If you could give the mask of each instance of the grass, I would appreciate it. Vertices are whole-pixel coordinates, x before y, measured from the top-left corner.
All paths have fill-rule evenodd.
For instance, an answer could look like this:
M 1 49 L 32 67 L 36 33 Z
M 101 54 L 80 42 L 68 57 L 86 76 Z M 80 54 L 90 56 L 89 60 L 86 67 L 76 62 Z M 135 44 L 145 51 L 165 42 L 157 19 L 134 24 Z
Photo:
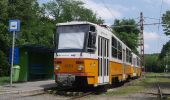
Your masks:
M 0 86 L 3 85 L 7 84 L 8 82 L 9 84 L 10 78 L 8 77 L 0 77 Z
M 145 76 L 145 78 L 136 80 L 133 81 L 128 84 L 129 83 L 126 83 L 127 85 L 119 87 L 116 91 L 108 92 L 104 95 L 112 96 L 115 95 L 115 96 L 119 96 L 131 94 L 142 91 L 149 88 L 153 87 L 154 84 L 158 82 L 168 83 L 169 85 L 170 81 L 170 78 L 164 78 L 160 76 L 167 75 L 169 74 L 167 73 L 146 73 Z M 157 76 L 157 78 L 154 77 Z
M 111 95 L 110 96 L 113 95 L 117 96 L 124 95 L 131 93 L 135 93 L 136 92 L 144 89 L 144 85 L 142 81 L 138 80 L 136 80 L 134 81 L 127 86 L 126 84 L 126 86 L 122 86 L 120 87 L 115 91 L 106 93 L 106 95 L 109 95 L 107 96 Z

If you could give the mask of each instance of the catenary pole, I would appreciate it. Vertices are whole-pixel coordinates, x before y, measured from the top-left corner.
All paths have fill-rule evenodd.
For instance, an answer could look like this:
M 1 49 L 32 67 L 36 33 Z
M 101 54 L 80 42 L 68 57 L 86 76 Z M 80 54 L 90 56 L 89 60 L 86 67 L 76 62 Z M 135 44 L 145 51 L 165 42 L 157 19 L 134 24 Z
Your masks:
M 140 14 L 140 32 L 139 36 L 140 44 L 139 42 L 140 50 L 141 58 L 140 56 L 141 60 L 141 65 L 143 65 L 144 67 L 144 71 L 146 71 L 145 67 L 144 62 L 144 38 L 143 34 L 144 26 L 144 19 L 142 11 Z

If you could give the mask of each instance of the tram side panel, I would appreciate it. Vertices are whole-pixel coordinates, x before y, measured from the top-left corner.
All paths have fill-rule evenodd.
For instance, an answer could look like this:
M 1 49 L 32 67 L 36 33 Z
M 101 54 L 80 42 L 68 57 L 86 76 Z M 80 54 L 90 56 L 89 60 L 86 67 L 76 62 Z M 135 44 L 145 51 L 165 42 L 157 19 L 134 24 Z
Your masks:
M 127 64 L 125 70 L 126 78 L 130 78 L 132 73 L 131 72 L 131 65 L 129 64 Z
M 122 81 L 123 79 L 122 75 L 123 75 L 122 63 L 121 62 L 111 61 L 110 62 L 110 83 L 112 83 L 113 79 L 118 78 L 119 81 Z

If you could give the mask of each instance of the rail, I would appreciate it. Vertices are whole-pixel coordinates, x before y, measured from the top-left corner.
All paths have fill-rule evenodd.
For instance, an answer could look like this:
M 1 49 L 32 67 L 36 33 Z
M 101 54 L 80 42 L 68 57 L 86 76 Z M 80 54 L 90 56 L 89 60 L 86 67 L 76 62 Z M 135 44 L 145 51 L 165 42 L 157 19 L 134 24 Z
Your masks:
M 168 98 L 169 95 L 170 97 L 170 94 L 164 93 L 163 92 L 163 88 L 162 90 L 159 82 L 159 81 L 156 82 L 156 83 L 158 91 L 158 95 L 157 93 L 159 99 L 162 100 L 164 100 Z M 157 75 L 156 77 L 155 75 L 156 80 L 158 80 Z

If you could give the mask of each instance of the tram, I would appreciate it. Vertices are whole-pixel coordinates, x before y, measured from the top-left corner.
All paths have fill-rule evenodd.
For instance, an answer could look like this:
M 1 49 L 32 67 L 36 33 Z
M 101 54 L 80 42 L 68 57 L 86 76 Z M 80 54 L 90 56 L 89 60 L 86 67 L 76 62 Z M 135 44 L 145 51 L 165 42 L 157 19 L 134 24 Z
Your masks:
M 115 36 L 109 28 L 105 27 L 93 23 L 87 22 L 82 22 L 84 21 L 80 22 L 74 22 L 58 23 L 56 26 L 56 30 L 54 42 L 55 42 L 54 64 L 54 68 L 55 78 L 56 83 L 63 85 L 74 85 L 78 86 L 87 85 L 98 86 L 108 84 L 113 84 L 116 82 L 121 82 L 131 78 L 138 77 L 140 77 L 141 73 L 141 68 L 140 59 L 136 54 L 132 52 L 130 48 L 123 43 L 119 38 Z

